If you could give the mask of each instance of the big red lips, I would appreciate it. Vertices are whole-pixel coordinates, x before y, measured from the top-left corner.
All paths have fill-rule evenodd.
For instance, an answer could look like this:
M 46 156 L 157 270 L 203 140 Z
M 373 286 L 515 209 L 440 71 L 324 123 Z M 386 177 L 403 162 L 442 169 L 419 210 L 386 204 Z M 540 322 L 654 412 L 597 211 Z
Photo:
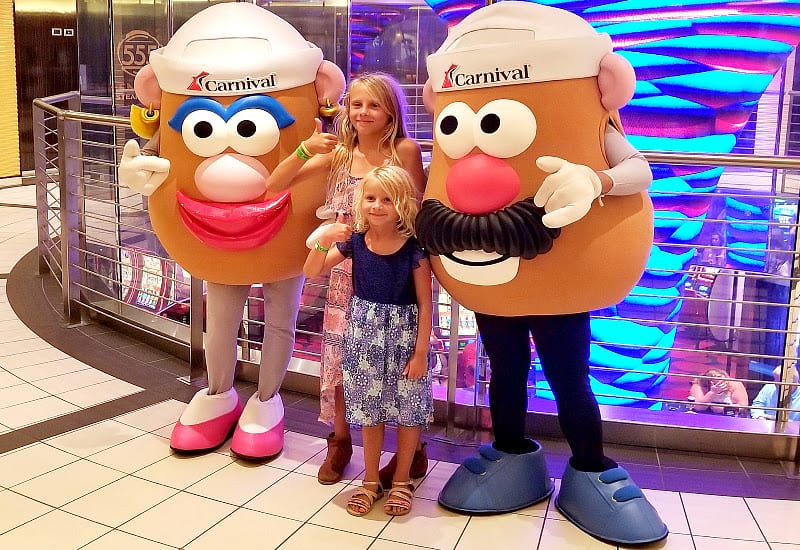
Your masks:
M 190 232 L 206 245 L 223 250 L 246 250 L 258 247 L 266 243 L 276 235 L 286 221 L 289 213 L 290 193 L 285 192 L 267 201 L 243 204 L 199 201 L 188 196 L 179 189 L 177 195 L 179 210 L 183 222 Z

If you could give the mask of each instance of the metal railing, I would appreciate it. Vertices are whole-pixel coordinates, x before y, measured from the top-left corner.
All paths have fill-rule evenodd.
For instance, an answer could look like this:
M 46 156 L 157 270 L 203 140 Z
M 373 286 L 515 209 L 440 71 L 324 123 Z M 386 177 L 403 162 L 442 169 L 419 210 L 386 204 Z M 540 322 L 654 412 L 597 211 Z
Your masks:
M 193 278 L 166 255 L 149 223 L 146 198 L 117 184 L 116 171 L 123 143 L 134 136 L 126 118 L 81 112 L 81 99 L 76 92 L 34 100 L 34 125 L 40 270 L 58 278 L 62 290 L 64 321 L 69 324 L 83 323 L 88 315 L 107 317 L 187 349 L 192 379 L 202 375 L 203 282 Z M 789 254 L 792 268 L 788 275 L 724 266 L 712 273 L 716 282 L 703 291 L 703 276 L 711 272 L 683 268 L 681 263 L 649 264 L 646 274 L 651 280 L 671 281 L 678 294 L 671 297 L 679 311 L 662 312 L 663 286 L 636 287 L 631 305 L 614 312 L 597 312 L 594 318 L 628 327 L 633 323 L 643 331 L 658 329 L 663 337 L 638 345 L 595 336 L 598 353 L 612 349 L 620 358 L 669 357 L 670 369 L 653 370 L 646 360 L 631 363 L 638 366 L 618 368 L 597 362 L 591 368 L 597 398 L 610 405 L 621 398 L 613 389 L 620 379 L 639 381 L 624 387 L 639 387 L 635 411 L 656 408 L 669 413 L 692 407 L 686 388 L 690 379 L 704 376 L 696 367 L 718 365 L 754 392 L 763 385 L 768 372 L 766 366 L 783 365 L 785 374 L 796 363 L 799 334 L 798 255 L 796 238 L 789 249 L 766 247 L 764 253 Z M 796 237 L 800 158 L 737 155 L 710 155 L 646 152 L 651 163 L 735 168 L 723 174 L 715 191 L 682 192 L 654 189 L 651 194 L 656 204 L 701 201 L 711 210 L 717 202 L 755 200 L 789 205 L 795 213 L 793 219 L 756 221 L 704 218 L 700 222 L 739 231 L 751 225 L 768 225 Z M 453 424 L 456 406 L 479 409 L 487 406 L 491 369 L 468 313 L 441 293 L 434 296 L 435 328 L 442 344 L 431 353 L 439 400 L 445 402 L 448 425 Z M 327 280 L 307 280 L 298 322 L 295 371 L 318 374 L 320 327 Z M 736 243 L 716 244 L 660 238 L 675 218 L 669 209 L 656 209 L 657 251 L 679 259 L 695 254 L 698 266 L 705 251 L 735 255 L 750 250 Z M 254 286 L 240 333 L 241 364 L 258 363 L 263 325 L 263 299 Z M 739 430 L 797 435 L 797 430 L 787 430 L 787 415 L 799 412 L 790 407 L 790 395 L 797 387 L 786 375 L 779 382 L 781 401 L 775 406 L 776 420 L 736 425 Z M 533 409 L 551 399 L 534 362 L 529 388 Z M 789 289 L 786 302 L 770 302 L 762 287 L 775 284 Z M 783 328 L 770 328 L 765 322 L 772 311 L 787 313 Z M 780 351 L 766 353 L 762 340 L 777 333 L 782 344 Z M 689 417 L 684 416 L 664 423 L 681 426 Z M 649 394 L 647 388 L 660 386 L 671 390 Z M 757 366 L 762 376 L 755 380 L 750 374 Z M 741 407 L 744 416 L 753 406 Z M 423 150 L 431 145 L 422 140 Z

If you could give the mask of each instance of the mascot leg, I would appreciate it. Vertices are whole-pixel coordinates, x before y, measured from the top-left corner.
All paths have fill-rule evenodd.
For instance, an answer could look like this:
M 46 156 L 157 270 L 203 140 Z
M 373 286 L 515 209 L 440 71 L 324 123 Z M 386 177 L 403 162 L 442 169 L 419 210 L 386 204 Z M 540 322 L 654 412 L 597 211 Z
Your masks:
M 464 461 L 446 483 L 438 498 L 440 504 L 455 511 L 471 513 L 500 513 L 524 508 L 548 497 L 553 492 L 553 485 L 549 477 L 543 451 L 539 444 L 525 437 L 525 421 L 527 410 L 527 378 L 530 365 L 529 330 L 525 318 L 489 316 L 475 313 L 483 342 L 491 361 L 492 373 L 489 390 L 491 412 L 495 442 L 480 448 L 477 457 L 471 457 Z
M 282 450 L 284 441 L 284 409 L 280 394 L 278 392 L 293 352 L 296 323 L 304 280 L 303 276 L 263 285 L 265 326 L 259 374 L 258 390 L 248 401 L 240 418 L 231 443 L 231 451 L 240 457 L 252 460 L 262 460 L 278 454 Z
M 170 444 L 174 450 L 187 453 L 209 451 L 221 446 L 230 434 L 242 412 L 242 405 L 233 385 L 234 370 L 237 360 L 237 339 L 243 313 L 244 304 L 250 290 L 248 286 L 207 283 L 206 362 L 209 387 L 197 393 L 190 402 L 172 432 Z
M 622 544 L 639 544 L 660 540 L 668 534 L 666 526 L 624 469 L 604 455 L 602 436 L 602 421 L 597 403 L 590 386 L 588 365 L 590 332 L 588 312 L 565 315 L 530 317 L 530 327 L 543 368 L 558 405 L 560 425 L 573 454 L 566 468 L 555 504 L 561 513 L 581 529 L 598 538 Z

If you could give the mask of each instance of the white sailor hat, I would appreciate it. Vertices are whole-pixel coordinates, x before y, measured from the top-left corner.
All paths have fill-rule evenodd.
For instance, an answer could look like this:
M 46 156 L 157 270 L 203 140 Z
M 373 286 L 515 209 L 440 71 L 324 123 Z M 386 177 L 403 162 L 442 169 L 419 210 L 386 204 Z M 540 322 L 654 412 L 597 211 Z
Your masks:
M 243 95 L 283 90 L 313 82 L 323 58 L 322 50 L 305 40 L 293 26 L 273 13 L 254 4 L 239 2 L 229 2 L 210 6 L 194 15 L 181 26 L 165 46 L 151 52 L 149 61 L 162 89 L 168 92 L 184 95 L 220 96 Z
M 428 75 L 434 91 L 440 92 L 589 77 L 598 75 L 601 59 L 612 50 L 611 38 L 606 33 L 597 33 L 587 21 L 565 10 L 518 0 L 505 0 L 477 10 L 451 28 L 442 46 L 427 58 Z

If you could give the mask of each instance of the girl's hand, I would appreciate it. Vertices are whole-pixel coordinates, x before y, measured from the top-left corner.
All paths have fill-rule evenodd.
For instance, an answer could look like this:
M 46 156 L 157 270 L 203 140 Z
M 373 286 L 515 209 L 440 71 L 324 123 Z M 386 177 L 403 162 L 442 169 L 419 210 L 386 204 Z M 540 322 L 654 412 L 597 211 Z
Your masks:
M 316 127 L 311 136 L 304 141 L 305 147 L 310 154 L 325 154 L 331 152 L 338 142 L 338 137 L 334 134 L 322 132 L 322 122 L 319 118 L 315 118 Z
M 720 381 L 715 381 L 711 384 L 710 388 L 712 392 L 716 394 L 720 394 L 725 393 L 728 389 L 728 382 L 724 380 L 718 380 Z
M 408 379 L 413 380 L 419 379 L 424 376 L 427 371 L 428 364 L 427 360 L 427 356 L 421 356 L 415 353 L 409 360 L 403 371 L 403 375 L 407 377 Z
M 347 224 L 336 222 L 327 225 L 324 234 L 324 244 L 328 249 L 333 243 L 340 242 L 344 242 L 348 240 L 352 234 L 352 228 Z

